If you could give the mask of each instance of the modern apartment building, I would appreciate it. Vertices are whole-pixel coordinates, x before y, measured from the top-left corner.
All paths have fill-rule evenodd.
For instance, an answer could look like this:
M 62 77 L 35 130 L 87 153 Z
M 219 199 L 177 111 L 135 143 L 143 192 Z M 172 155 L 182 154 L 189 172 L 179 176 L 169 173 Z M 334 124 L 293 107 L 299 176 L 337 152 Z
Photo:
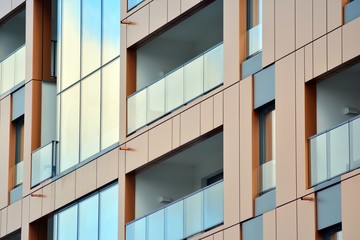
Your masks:
M 124 240 L 297 240 L 360 239 L 359 221 L 360 207 L 360 0 L 8 0 L 0 0 L 0 240 L 75 240 L 79 239 Z

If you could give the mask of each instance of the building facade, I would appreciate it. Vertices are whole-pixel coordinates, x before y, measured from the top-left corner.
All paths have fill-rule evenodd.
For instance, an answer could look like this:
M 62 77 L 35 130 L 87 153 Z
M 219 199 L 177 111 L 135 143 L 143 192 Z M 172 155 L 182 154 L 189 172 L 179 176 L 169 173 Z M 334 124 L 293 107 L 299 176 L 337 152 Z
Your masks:
M 0 239 L 45 240 L 99 239 L 140 240 L 175 240 L 179 239 L 206 240 L 281 240 L 360 239 L 357 217 L 360 213 L 360 118 L 360 0 L 23 0 L 0 0 Z

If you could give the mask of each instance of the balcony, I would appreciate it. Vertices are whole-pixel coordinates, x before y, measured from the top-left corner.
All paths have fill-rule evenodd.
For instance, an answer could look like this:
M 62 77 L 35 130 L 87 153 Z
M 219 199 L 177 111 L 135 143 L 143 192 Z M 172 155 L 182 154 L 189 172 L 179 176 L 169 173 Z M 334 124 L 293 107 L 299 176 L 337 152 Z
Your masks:
M 223 83 L 223 43 L 217 45 L 201 55 L 184 64 L 151 85 L 139 91 L 128 97 L 127 101 L 128 117 L 128 132 L 129 134 L 165 115 L 205 93 L 219 86 Z
M 259 24 L 254 27 L 248 30 L 247 33 L 247 56 L 250 57 L 261 51 L 262 51 L 262 24 Z
M 325 131 L 312 137 L 309 139 L 310 147 L 311 180 L 311 185 L 313 186 L 330 179 L 360 167 L 360 140 L 358 137 L 360 133 L 360 118 L 356 117 L 341 124 L 331 129 Z
M 25 80 L 25 57 L 26 49 L 25 45 L 23 45 L 7 57 L 0 62 L 0 94 L 2 94 L 6 92 L 24 80 Z
M 179 239 L 183 239 L 202 232 L 212 228 L 223 223 L 224 216 L 223 209 L 223 180 L 198 191 L 146 216 L 129 223 L 126 226 L 126 240 L 140 240 Z
M 31 186 L 33 187 L 50 178 L 55 175 L 56 158 L 58 142 L 57 141 L 53 141 L 48 144 L 34 151 L 32 154 L 31 182 Z

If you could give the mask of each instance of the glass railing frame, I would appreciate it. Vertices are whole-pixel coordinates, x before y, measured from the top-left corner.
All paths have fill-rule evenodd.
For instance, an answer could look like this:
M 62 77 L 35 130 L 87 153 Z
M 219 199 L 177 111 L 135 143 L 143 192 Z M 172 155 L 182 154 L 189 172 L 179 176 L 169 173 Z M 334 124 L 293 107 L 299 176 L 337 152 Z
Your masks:
M 145 223 L 147 226 L 147 223 L 146 218 L 147 218 L 151 215 L 160 211 L 164 211 L 165 214 L 166 207 L 167 208 L 178 203 L 183 202 L 187 199 L 197 194 L 202 192 L 203 193 L 208 189 L 219 184 L 224 183 L 224 180 L 222 179 L 212 184 L 195 191 L 170 203 L 149 213 L 143 216 L 133 220 L 125 224 L 125 230 L 127 226 L 132 224 L 143 219 L 145 219 Z M 221 223 L 218 225 L 216 225 L 210 228 L 204 229 L 200 232 L 203 232 L 209 229 L 211 229 L 217 226 L 221 225 Z M 203 212 L 202 216 L 203 224 L 204 222 L 204 214 Z M 203 206 L 204 204 L 204 197 L 202 200 Z M 187 238 L 195 235 L 191 235 L 184 238 Z M 225 207 L 223 206 L 222 206 L 223 208 Z M 183 231 L 185 231 L 184 228 Z M 146 233 L 147 235 L 147 230 Z
M 152 86 L 160 81 L 165 81 L 168 76 L 177 71 L 181 69 L 184 69 L 184 67 L 196 60 L 200 58 L 205 56 L 208 53 L 220 46 L 223 45 L 223 42 L 220 42 L 203 52 L 197 55 L 193 58 L 189 60 L 160 77 L 156 80 L 150 84 L 138 90 L 126 97 L 127 114 L 129 113 L 128 100 L 132 97 L 143 91 L 146 91 Z M 222 82 L 222 83 L 216 85 L 209 89 L 205 91 L 204 90 L 204 76 L 202 80 L 203 89 L 202 93 L 199 95 L 190 99 L 187 101 L 184 100 L 182 104 L 168 112 L 165 111 L 165 113 L 159 117 L 156 118 L 148 122 L 147 121 L 144 125 L 137 127 L 135 130 L 129 131 L 127 126 L 127 135 L 133 134 L 134 133 L 140 129 L 158 120 L 187 104 L 195 99 L 208 93 L 217 88 L 223 84 L 224 78 Z M 146 93 L 146 111 L 148 110 L 147 91 Z M 166 109 L 166 101 L 164 101 L 164 109 Z M 203 67 L 203 77 L 205 72 Z M 166 84 L 164 84 L 164 89 L 166 89 Z M 165 96 L 166 94 L 166 90 L 164 90 Z M 183 77 L 183 81 L 184 83 L 184 79 Z M 204 62 L 203 65 L 204 67 Z
M 352 168 L 351 165 L 351 137 L 352 135 L 350 125 L 353 121 L 360 119 L 360 115 L 359 115 L 338 124 L 330 128 L 320 132 L 308 138 L 308 144 L 309 152 L 308 150 L 309 168 L 309 187 L 313 187 L 328 181 L 344 174 L 352 171 L 360 167 Z M 336 129 L 340 128 L 341 127 L 345 125 L 347 125 L 347 129 L 348 139 L 349 140 L 348 145 L 349 156 L 348 163 L 348 169 L 345 171 L 338 174 L 334 176 L 329 176 L 331 175 L 330 170 L 330 146 L 329 148 L 330 143 L 328 142 L 330 142 L 329 137 L 330 139 L 329 133 Z M 312 183 L 312 165 L 311 152 L 312 154 L 311 145 L 311 140 L 323 135 L 325 135 L 326 139 L 326 146 L 325 144 L 326 150 L 326 175 L 327 175 L 325 180 L 317 182 L 318 183 Z
M 55 140 L 53 140 L 48 143 L 33 151 L 31 155 L 32 156 L 31 161 L 32 159 L 31 166 L 31 188 L 35 187 L 39 185 L 43 182 L 56 176 L 57 157 L 57 151 L 58 153 L 57 146 L 59 143 L 59 141 Z M 33 167 L 33 154 L 34 154 L 49 146 L 50 144 L 52 145 L 52 149 L 51 170 L 51 176 L 43 180 L 38 183 L 34 184 L 32 183 Z

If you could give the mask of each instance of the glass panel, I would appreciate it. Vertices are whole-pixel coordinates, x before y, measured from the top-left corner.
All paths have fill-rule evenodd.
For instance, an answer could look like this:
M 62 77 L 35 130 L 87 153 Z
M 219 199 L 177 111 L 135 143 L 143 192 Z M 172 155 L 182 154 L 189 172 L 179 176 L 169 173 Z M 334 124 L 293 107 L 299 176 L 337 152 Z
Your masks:
M 58 217 L 57 224 L 58 224 L 57 228 L 58 236 L 57 240 L 77 240 L 77 205 L 75 205 L 62 211 L 58 213 Z
M 328 133 L 330 142 L 329 146 L 330 174 L 330 178 L 338 175 L 345 172 L 349 170 L 349 139 L 348 124 L 345 124 L 332 130 Z
M 147 100 L 148 104 L 147 111 L 147 121 L 148 123 L 158 118 L 163 115 L 164 115 L 165 111 L 165 82 L 163 79 L 151 85 L 147 90 L 148 99 Z
M 167 76 L 165 80 L 166 82 L 165 87 L 166 85 L 166 112 L 169 112 L 184 104 L 184 91 L 183 72 L 183 68 L 180 68 Z
M 120 83 L 120 60 L 119 58 L 114 61 L 106 66 L 102 70 L 102 85 L 101 118 L 101 149 L 104 149 L 109 146 L 119 141 L 119 105 Z
M 34 186 L 51 177 L 52 173 L 53 143 L 51 143 L 47 145 L 38 150 L 32 154 L 32 186 Z
M 172 205 L 171 205 L 165 209 L 165 229 L 166 239 L 169 240 L 174 240 L 183 239 L 184 213 L 183 201 L 180 201 L 176 203 Z
M 311 184 L 313 185 L 323 181 L 327 179 L 327 155 L 326 150 L 327 152 L 326 139 L 326 134 L 322 134 L 310 140 L 310 144 L 311 150 L 310 152 L 311 156 Z
M 99 151 L 100 145 L 100 71 L 98 71 L 91 75 L 81 82 L 81 137 L 80 135 L 81 143 L 80 149 L 81 153 L 81 161 L 86 159 Z
M 203 93 L 203 57 L 201 56 L 184 66 L 184 88 L 185 86 L 184 96 L 185 102 L 187 102 L 199 96 Z
M 360 136 L 360 118 L 358 118 L 356 119 L 350 123 L 351 134 L 350 149 L 350 154 L 351 158 L 350 165 L 350 169 L 352 170 L 357 168 L 360 167 L 360 138 L 357 136 Z
M 62 48 L 61 67 L 61 89 L 64 89 L 68 87 L 72 84 L 80 79 L 80 27 L 80 5 L 81 1 L 67 0 L 62 0 L 62 14 L 61 18 L 62 20 L 61 27 L 62 25 L 61 34 L 62 43 L 61 50 Z
M 102 63 L 103 65 L 109 61 L 120 55 L 120 0 L 107 0 L 103 2 L 103 11 L 102 34 L 103 34 L 102 41 Z
M 200 232 L 203 230 L 203 220 L 202 222 L 203 216 L 203 192 L 199 192 L 189 197 L 184 200 L 185 216 L 185 237 L 187 237 Z
M 14 86 L 15 74 L 15 59 L 14 55 L 11 55 L 2 62 L 2 87 L 3 93 L 9 90 Z
M 204 230 L 208 229 L 222 223 L 224 218 L 223 203 L 224 199 L 223 194 L 223 181 L 204 190 Z
M 146 238 L 146 218 L 144 217 L 126 226 L 126 240 L 145 240 Z
M 270 111 L 265 114 L 264 123 L 264 132 L 262 137 L 264 138 L 263 140 L 264 144 L 263 163 L 265 163 L 271 161 L 275 159 L 275 110 L 271 110 L 273 111 Z
M 147 107 L 146 101 L 147 89 L 143 89 L 145 90 L 140 91 L 128 98 L 128 133 L 131 133 L 137 129 L 145 125 L 146 125 L 146 105 Z
M 261 172 L 260 171 L 261 181 L 261 190 L 262 192 L 270 189 L 275 188 L 276 184 L 276 162 L 277 161 L 273 160 L 265 163 L 260 166 Z
M 118 240 L 118 184 L 116 184 L 100 192 L 100 207 L 99 230 L 99 240 Z
M 148 221 L 148 227 L 147 225 L 148 231 L 148 240 L 163 240 L 165 239 L 164 232 L 164 209 L 162 209 L 152 214 L 147 217 Z
M 247 3 L 247 19 L 248 17 L 247 24 L 247 28 L 248 30 L 252 28 L 260 23 L 262 23 L 262 0 L 248 0 Z
M 247 56 L 250 56 L 262 50 L 262 24 L 258 24 L 258 25 L 250 29 L 247 33 L 247 39 L 248 51 Z
M 144 1 L 145 0 L 128 0 L 128 10 L 132 9 L 133 8 L 139 4 L 140 3 Z
M 224 72 L 223 67 L 223 44 L 221 44 L 204 55 L 204 92 L 206 92 L 219 85 L 223 83 Z
M 60 144 L 61 142 L 60 151 L 60 172 L 61 172 L 75 165 L 79 162 L 79 113 L 80 109 L 79 102 L 80 85 L 78 84 L 67 90 L 61 94 L 61 112 L 60 135 Z
M 98 194 L 95 195 L 80 202 L 78 208 L 79 208 L 78 235 L 78 240 L 93 240 L 91 239 L 97 240 L 98 238 Z
M 82 21 L 81 54 L 81 62 L 82 78 L 100 67 L 101 41 L 101 0 L 87 0 L 82 2 Z
M 341 229 L 340 231 L 333 233 L 330 235 L 329 240 L 343 240 L 343 237 Z
M 24 46 L 15 53 L 15 85 L 19 83 L 24 80 L 25 80 L 25 46 Z
M 23 161 L 22 161 L 16 164 L 16 186 L 22 184 L 23 182 Z

